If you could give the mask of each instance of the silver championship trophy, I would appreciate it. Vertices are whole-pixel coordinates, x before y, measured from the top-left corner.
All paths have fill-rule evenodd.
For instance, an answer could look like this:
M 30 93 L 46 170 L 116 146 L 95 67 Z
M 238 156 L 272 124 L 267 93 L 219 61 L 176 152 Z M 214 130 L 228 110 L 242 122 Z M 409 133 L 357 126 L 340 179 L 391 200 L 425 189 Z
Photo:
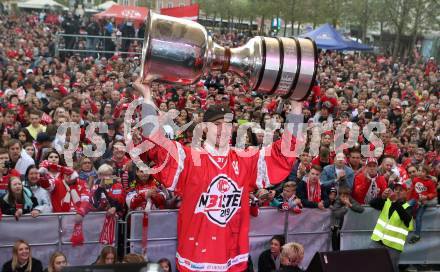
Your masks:
M 204 27 L 196 22 L 168 16 L 160 15 L 150 12 L 146 21 L 146 30 L 142 53 L 142 64 L 141 75 L 144 80 L 149 76 L 160 81 L 184 85 L 190 85 L 199 80 L 201 76 L 210 71 L 232 72 L 246 80 L 251 90 L 263 95 L 275 95 L 287 99 L 301 101 L 306 99 L 314 83 L 317 69 L 317 48 L 315 42 L 309 39 L 295 38 L 277 38 L 256 36 L 248 41 L 246 45 L 235 48 L 223 47 L 213 42 Z

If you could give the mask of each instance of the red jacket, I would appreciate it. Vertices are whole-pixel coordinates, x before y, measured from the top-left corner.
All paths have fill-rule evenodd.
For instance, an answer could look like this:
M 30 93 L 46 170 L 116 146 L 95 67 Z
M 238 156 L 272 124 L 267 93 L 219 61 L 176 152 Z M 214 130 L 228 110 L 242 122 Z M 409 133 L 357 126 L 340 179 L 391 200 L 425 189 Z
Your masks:
M 110 188 L 106 188 L 98 186 L 96 190 L 93 193 L 93 198 L 92 202 L 95 209 L 99 211 L 106 211 L 112 207 L 116 208 L 116 211 L 121 215 L 123 214 L 125 206 L 125 190 L 120 182 L 115 182 Z
M 361 172 L 355 176 L 353 188 L 352 197 L 360 204 L 367 204 L 369 203 L 365 203 L 365 198 L 371 183 L 369 179 L 365 177 L 365 172 L 363 171 Z M 387 187 L 387 183 L 384 177 L 384 176 L 381 175 L 376 178 L 376 182 L 378 191 L 376 196 L 380 196 Z
M 135 190 L 127 194 L 126 202 L 130 210 L 135 210 L 140 209 L 144 210 L 147 204 L 147 200 L 145 198 L 145 192 L 150 189 L 157 190 L 157 194 L 151 198 L 153 204 L 156 208 L 161 209 L 165 209 L 165 197 L 163 192 L 159 192 L 159 189 L 155 181 L 150 179 L 146 182 L 137 182 L 135 186 Z
M 320 156 L 319 155 L 317 156 L 316 157 L 312 159 L 311 163 L 312 165 L 316 165 L 320 166 L 321 164 L 320 160 Z M 334 163 L 334 161 L 331 155 L 330 156 L 328 164 L 329 165 Z
M 91 208 L 90 201 L 90 192 L 85 181 L 78 178 L 74 184 L 69 185 L 64 182 L 64 175 L 61 175 L 55 179 L 48 178 L 46 174 L 46 178 L 42 178 L 40 181 L 40 185 L 51 193 L 51 197 L 53 209 L 53 213 L 62 212 L 76 212 L 84 216 L 88 213 Z
M 417 177 L 415 178 L 414 178 L 412 183 L 411 198 L 412 199 L 418 200 L 420 195 L 428 196 L 427 197 L 429 201 L 437 196 L 436 187 L 436 186 L 433 180 L 429 179 L 424 179 Z

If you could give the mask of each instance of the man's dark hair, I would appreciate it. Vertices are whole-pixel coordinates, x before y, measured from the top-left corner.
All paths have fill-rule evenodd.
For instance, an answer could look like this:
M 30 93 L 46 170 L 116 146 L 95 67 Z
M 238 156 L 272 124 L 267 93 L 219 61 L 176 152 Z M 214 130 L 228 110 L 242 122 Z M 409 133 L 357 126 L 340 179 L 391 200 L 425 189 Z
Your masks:
M 430 173 L 432 168 L 430 167 L 432 166 L 426 165 L 425 164 L 421 166 L 420 169 L 422 171 L 428 174 L 429 175 Z
M 351 155 L 352 153 L 356 153 L 361 154 L 361 150 L 358 148 L 354 148 L 350 150 L 349 154 Z
M 281 248 L 285 243 L 285 237 L 282 235 L 274 235 L 271 239 L 270 241 L 275 240 L 277 240 L 280 244 Z
M 330 149 L 324 146 L 321 146 L 319 154 L 320 157 L 323 157 L 328 158 L 330 154 Z
M 41 111 L 37 109 L 32 108 L 30 109 L 29 110 L 29 115 L 36 115 L 40 117 L 42 116 L 42 112 Z
M 13 110 L 11 109 L 7 109 L 5 112 L 5 116 L 7 114 L 14 115 L 14 116 L 18 114 Z
M 339 195 L 351 195 L 351 189 L 349 187 L 345 186 L 341 186 L 339 189 Z
M 78 107 L 74 107 L 74 105 L 70 111 L 70 113 L 71 115 L 73 111 L 74 112 L 78 114 L 80 114 L 80 108 Z
M 19 145 L 21 149 L 22 145 L 21 142 L 17 139 L 12 139 L 8 141 L 8 150 L 13 146 L 16 144 L 20 144 Z
M 9 156 L 8 150 L 5 148 L 0 147 L 0 155 L 4 154 L 8 154 Z

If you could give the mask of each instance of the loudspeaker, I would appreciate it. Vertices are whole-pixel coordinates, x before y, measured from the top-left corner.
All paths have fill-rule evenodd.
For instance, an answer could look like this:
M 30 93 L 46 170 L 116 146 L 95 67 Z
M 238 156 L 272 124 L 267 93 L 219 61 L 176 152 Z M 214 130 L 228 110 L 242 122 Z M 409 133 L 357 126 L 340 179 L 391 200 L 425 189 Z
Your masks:
M 387 249 L 363 249 L 361 250 L 352 250 L 328 252 L 318 252 L 315 254 L 306 271 L 309 272 L 381 272 L 389 272 L 393 271 L 392 263 L 389 255 Z

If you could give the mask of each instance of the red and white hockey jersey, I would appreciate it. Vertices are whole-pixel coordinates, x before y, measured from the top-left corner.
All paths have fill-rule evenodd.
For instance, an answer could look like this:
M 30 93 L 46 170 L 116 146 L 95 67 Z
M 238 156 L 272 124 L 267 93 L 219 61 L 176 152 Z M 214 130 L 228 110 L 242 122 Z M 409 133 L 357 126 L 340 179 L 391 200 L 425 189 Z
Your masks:
M 76 212 L 84 216 L 86 214 L 90 211 L 91 206 L 89 200 L 90 202 L 90 192 L 85 181 L 78 178 L 75 183 L 71 184 L 67 184 L 63 179 L 62 175 L 54 179 L 52 178 L 45 178 L 40 179 L 40 185 L 49 191 L 51 196 L 52 204 L 54 213 L 61 212 Z
M 282 139 L 261 150 L 255 150 L 253 155 L 246 157 L 240 156 L 238 151 L 231 149 L 223 156 L 215 156 L 212 148 L 205 146 L 209 153 L 183 146 L 179 143 L 163 139 L 149 139 L 156 142 L 168 141 L 166 148 L 157 145 L 148 151 L 148 158 L 154 161 L 156 166 L 165 165 L 164 169 L 154 176 L 169 189 L 173 190 L 183 198 L 178 219 L 178 228 L 177 269 L 182 272 L 189 271 L 241 271 L 246 270 L 249 252 L 249 239 L 248 235 L 250 218 L 249 203 L 249 192 L 257 188 L 262 188 L 281 182 L 287 177 L 291 170 L 295 160 L 294 156 L 286 157 L 281 151 Z M 292 136 L 291 151 L 295 146 L 295 140 Z M 177 160 L 175 156 L 170 156 L 170 152 L 177 154 Z M 199 164 L 192 158 L 200 158 Z

